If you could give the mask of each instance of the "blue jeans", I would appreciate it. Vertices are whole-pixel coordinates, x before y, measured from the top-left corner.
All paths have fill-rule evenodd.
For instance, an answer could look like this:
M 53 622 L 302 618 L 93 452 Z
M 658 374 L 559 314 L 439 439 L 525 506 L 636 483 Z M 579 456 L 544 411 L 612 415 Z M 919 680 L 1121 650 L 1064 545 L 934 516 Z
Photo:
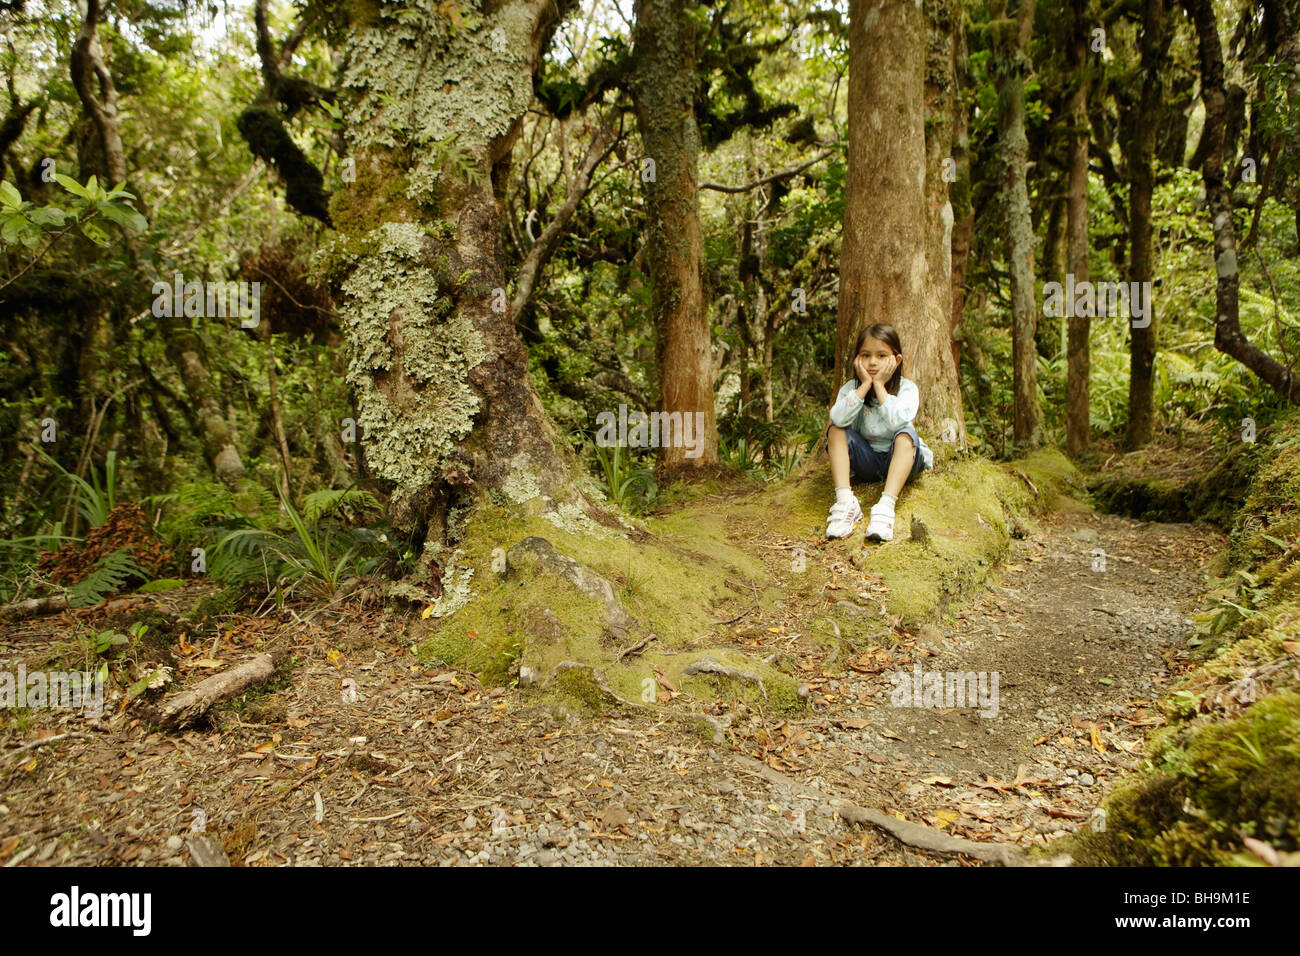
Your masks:
M 885 481 L 894 452 L 893 440 L 900 434 L 907 434 L 913 443 L 913 466 L 906 480 L 913 481 L 926 467 L 921 453 L 924 443 L 913 426 L 909 424 L 895 433 L 888 451 L 876 451 L 864 437 L 851 427 L 844 429 L 851 468 L 850 482 L 872 482 Z M 827 439 L 823 449 L 829 451 L 828 434 L 832 426 L 828 425 L 823 437 Z

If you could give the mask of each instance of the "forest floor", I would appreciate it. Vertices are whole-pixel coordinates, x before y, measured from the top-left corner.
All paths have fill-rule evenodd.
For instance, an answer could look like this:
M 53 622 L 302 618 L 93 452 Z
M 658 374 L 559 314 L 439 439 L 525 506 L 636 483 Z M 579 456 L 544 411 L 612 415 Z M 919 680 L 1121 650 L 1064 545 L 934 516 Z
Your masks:
M 307 619 L 244 616 L 176 676 L 179 683 L 262 648 L 288 650 L 297 661 L 290 678 L 219 712 L 211 725 L 173 734 L 153 731 L 131 711 L 93 721 L 58 710 L 27 710 L 0 733 L 0 863 L 7 865 L 184 865 L 194 831 L 217 838 L 234 865 L 501 864 L 982 865 L 969 855 L 917 849 L 876 828 L 847 823 L 838 810 L 845 802 L 968 840 L 1031 849 L 1093 822 L 1093 810 L 1125 770 L 1137 766 L 1146 736 L 1164 721 L 1153 701 L 1188 664 L 1186 642 L 1207 562 L 1225 538 L 1204 526 L 1153 524 L 1096 514 L 1067 500 L 1067 507 L 1042 516 L 978 593 L 942 620 L 843 660 L 812 638 L 814 608 L 789 608 L 783 621 L 741 621 L 754 653 L 780 652 L 810 689 L 807 716 L 783 721 L 733 701 L 725 740 L 710 742 L 678 722 L 634 712 L 555 716 L 526 691 L 482 687 L 471 673 L 419 664 L 400 619 L 354 606 Z M 922 670 L 998 673 L 998 708 L 895 707 L 890 674 Z M 0 666 L 38 668 L 55 658 L 72 622 L 66 615 L 13 625 L 0 632 Z M 849 563 L 847 543 L 822 541 L 808 550 L 847 596 L 870 582 Z M 152 605 L 181 614 L 198 598 L 194 586 L 181 591 L 130 597 L 81 616 Z M 356 702 L 340 703 L 340 680 L 351 674 L 360 686 Z M 753 533 L 736 537 L 737 546 L 772 553 Z

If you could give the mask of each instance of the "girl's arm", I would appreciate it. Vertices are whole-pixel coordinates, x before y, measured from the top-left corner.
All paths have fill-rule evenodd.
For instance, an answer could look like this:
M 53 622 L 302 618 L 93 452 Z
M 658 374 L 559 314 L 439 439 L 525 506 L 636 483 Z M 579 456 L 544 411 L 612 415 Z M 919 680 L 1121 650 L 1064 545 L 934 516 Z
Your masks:
M 850 379 L 843 386 L 837 396 L 836 401 L 830 410 L 829 415 L 831 423 L 838 427 L 847 428 L 851 426 L 860 413 L 865 395 L 865 384 L 859 384 L 856 379 Z
M 919 409 L 919 392 L 915 384 L 909 380 L 903 379 L 897 396 L 886 393 L 883 399 L 877 394 L 884 423 L 889 430 L 896 432 L 913 421 Z

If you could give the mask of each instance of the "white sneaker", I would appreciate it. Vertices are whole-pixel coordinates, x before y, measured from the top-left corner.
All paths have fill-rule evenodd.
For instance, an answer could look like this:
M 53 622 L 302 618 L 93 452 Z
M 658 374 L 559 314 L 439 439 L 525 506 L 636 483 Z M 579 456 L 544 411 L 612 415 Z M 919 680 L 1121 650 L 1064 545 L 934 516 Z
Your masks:
M 863 515 L 860 504 L 854 496 L 847 502 L 837 502 L 831 507 L 827 522 L 827 529 L 826 533 L 828 538 L 841 538 L 849 536 L 858 522 L 862 519 Z
M 878 502 L 870 511 L 870 519 L 866 533 L 866 539 L 884 542 L 892 541 L 895 516 L 893 509 L 889 509 Z

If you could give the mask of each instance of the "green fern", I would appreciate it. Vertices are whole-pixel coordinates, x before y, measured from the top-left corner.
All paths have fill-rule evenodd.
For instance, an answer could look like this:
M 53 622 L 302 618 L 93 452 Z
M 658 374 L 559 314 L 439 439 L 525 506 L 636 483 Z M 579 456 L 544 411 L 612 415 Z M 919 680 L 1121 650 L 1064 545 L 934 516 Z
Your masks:
M 326 489 L 314 492 L 306 496 L 303 501 L 302 519 L 310 523 L 315 523 L 336 510 L 350 520 L 355 520 L 363 512 L 368 511 L 381 512 L 382 508 L 381 504 L 371 493 L 351 486 L 345 489 Z
M 109 596 L 125 589 L 126 585 L 132 578 L 147 579 L 148 575 L 131 556 L 129 549 L 122 548 L 105 555 L 96 562 L 95 569 L 85 578 L 68 589 L 69 604 L 73 607 L 88 607 L 102 603 Z

